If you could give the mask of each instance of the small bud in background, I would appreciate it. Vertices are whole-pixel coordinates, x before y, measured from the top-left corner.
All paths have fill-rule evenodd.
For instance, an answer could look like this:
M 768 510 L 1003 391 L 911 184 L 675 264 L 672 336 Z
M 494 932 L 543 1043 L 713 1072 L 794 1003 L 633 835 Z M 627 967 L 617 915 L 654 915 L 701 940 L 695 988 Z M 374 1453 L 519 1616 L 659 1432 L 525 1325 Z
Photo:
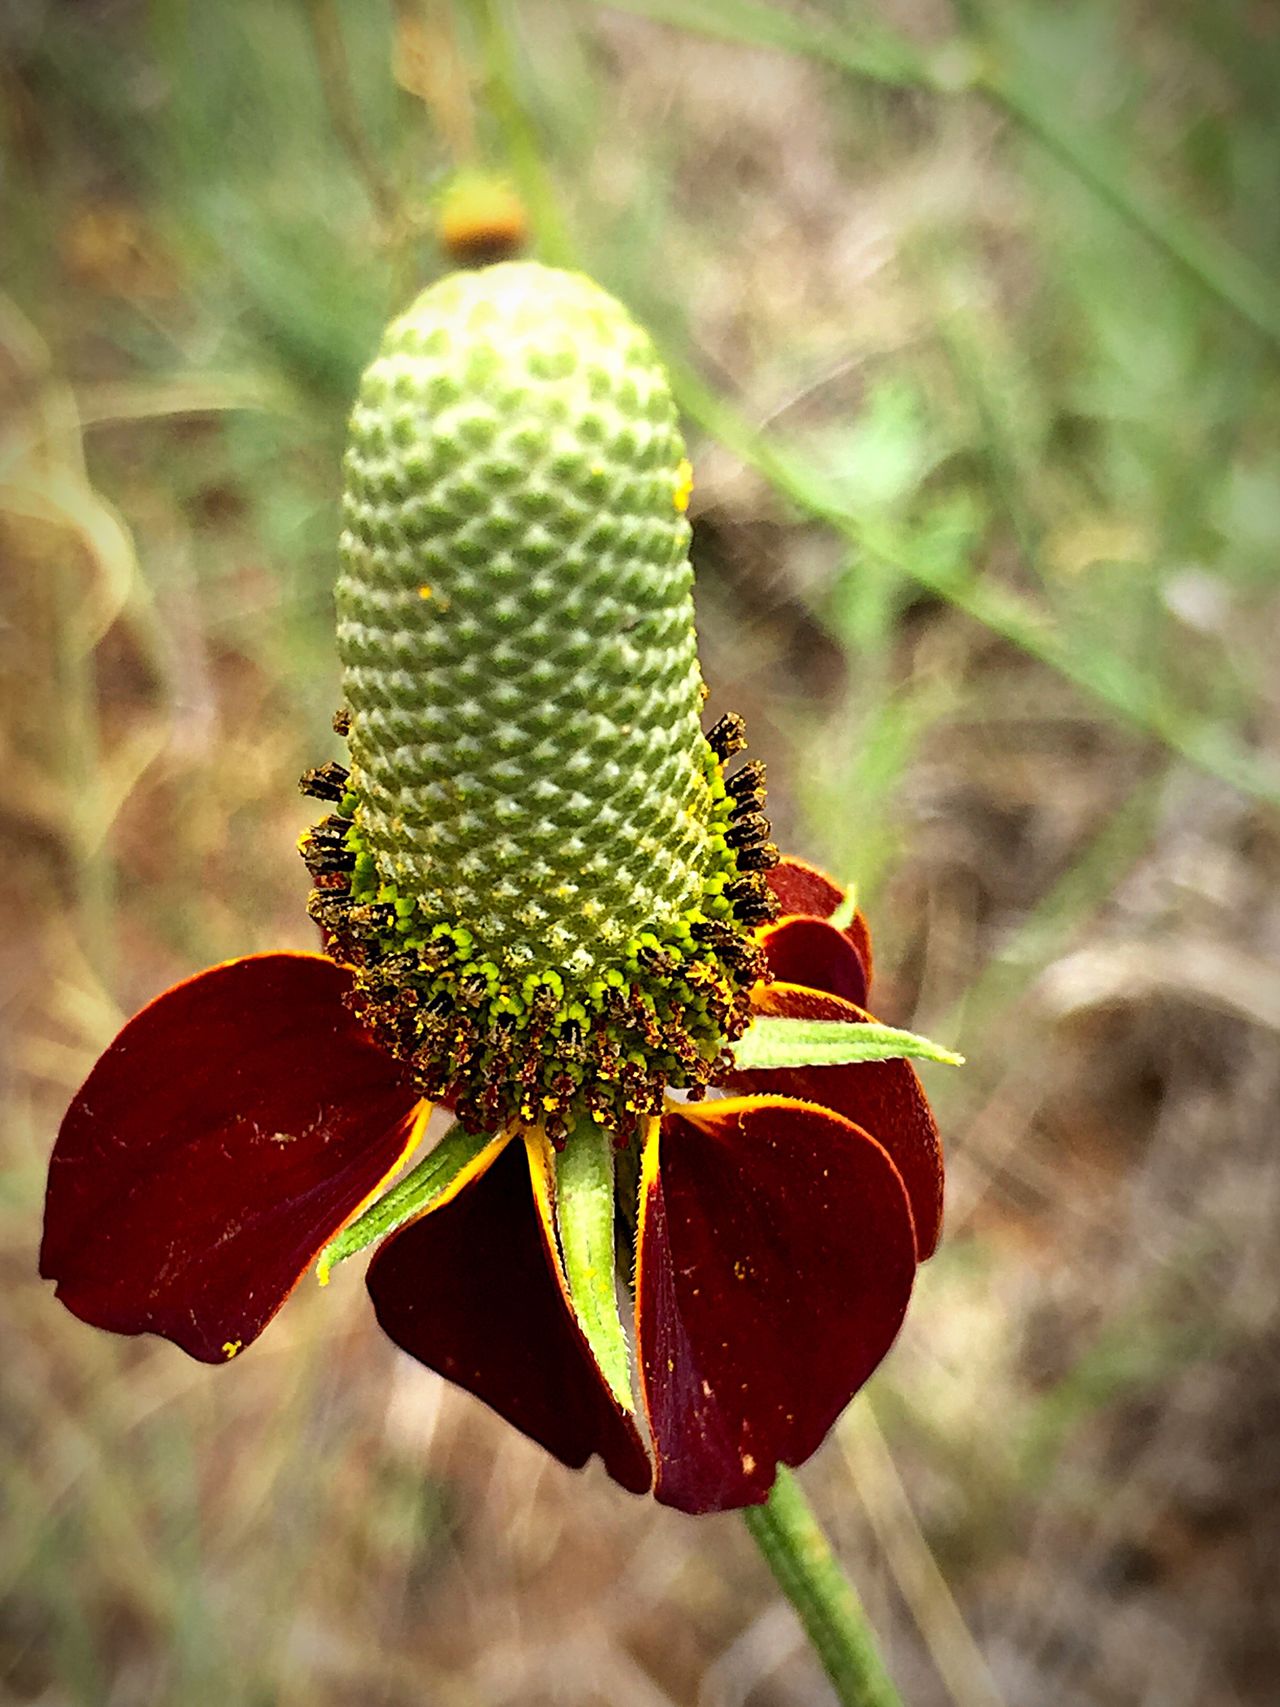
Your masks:
M 518 256 L 525 248 L 528 235 L 528 220 L 524 205 L 512 187 L 502 178 L 481 173 L 467 173 L 456 177 L 442 193 L 435 213 L 435 234 L 442 250 L 455 263 L 466 266 L 483 266 Z

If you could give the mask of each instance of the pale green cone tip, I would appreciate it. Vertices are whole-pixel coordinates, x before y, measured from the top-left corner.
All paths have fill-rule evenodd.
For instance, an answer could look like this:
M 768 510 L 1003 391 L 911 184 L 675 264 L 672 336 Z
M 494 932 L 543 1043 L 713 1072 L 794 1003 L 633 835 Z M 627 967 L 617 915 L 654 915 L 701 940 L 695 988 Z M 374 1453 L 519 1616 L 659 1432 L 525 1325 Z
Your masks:
M 312 904 L 341 958 L 370 963 L 360 990 L 381 1037 L 414 1063 L 428 1092 L 474 1082 L 476 1107 L 460 1101 L 460 1117 L 559 1121 L 568 1105 L 619 1126 L 653 1107 L 659 1082 L 702 1083 L 721 1047 L 745 1024 L 745 992 L 758 970 L 747 932 L 769 909 L 759 873 L 772 857 L 756 788 L 745 806 L 725 789 L 720 760 L 741 744 L 736 727 L 711 747 L 703 734 L 687 526 L 688 467 L 667 379 L 649 338 L 614 299 L 584 277 L 524 262 L 449 275 L 391 324 L 359 390 L 347 456 L 337 634 L 349 711 L 350 777 L 333 785 L 338 814 L 303 844 L 318 887 Z M 513 1031 L 540 1052 L 537 1090 L 507 1094 L 521 1070 Z M 407 986 L 440 1024 L 406 1012 Z

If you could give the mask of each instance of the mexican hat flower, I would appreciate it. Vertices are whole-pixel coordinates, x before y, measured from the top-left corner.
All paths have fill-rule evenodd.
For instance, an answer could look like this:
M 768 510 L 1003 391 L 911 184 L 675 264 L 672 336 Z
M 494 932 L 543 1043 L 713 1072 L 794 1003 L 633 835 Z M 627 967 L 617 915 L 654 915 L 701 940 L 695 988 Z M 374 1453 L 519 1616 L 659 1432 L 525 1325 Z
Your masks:
M 123 1334 L 158 1333 L 204 1362 L 226 1362 L 257 1338 L 300 1280 L 378 1241 L 366 1278 L 378 1322 L 401 1348 L 477 1396 L 571 1467 L 597 1454 L 620 1485 L 692 1513 L 759 1503 L 781 1464 L 806 1460 L 890 1347 L 939 1228 L 942 1174 L 936 1127 L 908 1057 L 945 1053 L 866 1014 L 871 955 L 865 923 L 830 879 L 772 847 L 760 763 L 741 760 L 742 720 L 726 715 L 704 733 L 687 552 L 689 476 L 667 380 L 648 339 L 613 299 L 583 278 L 526 262 L 444 278 L 389 327 L 352 414 L 337 607 L 346 704 L 334 720 L 350 751 L 302 778 L 326 813 L 301 839 L 323 953 L 265 953 L 214 967 L 167 991 L 131 1020 L 94 1067 L 63 1120 L 51 1164 L 41 1268 L 77 1317 Z M 412 1167 L 433 1106 L 453 1121 Z

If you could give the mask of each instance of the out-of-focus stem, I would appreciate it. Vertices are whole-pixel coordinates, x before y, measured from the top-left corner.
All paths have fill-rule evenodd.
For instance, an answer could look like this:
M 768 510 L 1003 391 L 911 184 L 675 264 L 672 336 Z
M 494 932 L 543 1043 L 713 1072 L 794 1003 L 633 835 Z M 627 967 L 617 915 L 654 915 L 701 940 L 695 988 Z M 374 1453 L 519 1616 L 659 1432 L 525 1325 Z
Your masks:
M 394 235 L 400 216 L 399 197 L 366 133 L 352 85 L 340 19 L 331 0 L 306 0 L 305 10 L 313 39 L 323 95 L 334 129 L 363 182 L 388 236 Z
M 475 19 L 487 82 L 490 104 L 499 122 L 512 175 L 531 214 L 540 257 L 552 265 L 573 267 L 573 248 L 550 183 L 536 134 L 520 94 L 508 23 L 500 0 L 464 0 Z

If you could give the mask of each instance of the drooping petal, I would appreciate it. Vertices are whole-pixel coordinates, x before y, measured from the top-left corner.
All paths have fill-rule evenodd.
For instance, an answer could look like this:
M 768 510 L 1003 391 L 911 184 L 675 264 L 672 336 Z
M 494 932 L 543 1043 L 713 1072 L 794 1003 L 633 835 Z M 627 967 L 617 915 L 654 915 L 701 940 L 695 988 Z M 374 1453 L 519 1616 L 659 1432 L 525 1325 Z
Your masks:
M 868 991 L 868 976 L 866 966 L 848 935 L 821 919 L 793 915 L 761 930 L 757 936 L 774 979 L 832 993 L 859 1006 L 866 1004 Z
M 612 1477 L 631 1492 L 647 1492 L 653 1476 L 636 1426 L 615 1401 L 565 1298 L 555 1242 L 546 1156 L 512 1138 L 487 1168 L 450 1201 L 401 1229 L 378 1250 L 366 1279 L 380 1326 L 404 1351 L 475 1395 L 571 1468 L 579 1468 L 598 1451 Z
M 787 923 L 790 915 L 828 921 L 846 899 L 844 891 L 825 872 L 789 855 L 766 874 L 766 879 L 782 913 L 778 924 Z M 873 972 L 873 958 L 869 926 L 861 912 L 856 912 L 850 922 L 841 932 L 853 949 L 860 963 L 865 987 L 869 987 Z M 810 978 L 791 978 L 788 972 L 787 980 L 809 984 L 813 987 L 828 988 Z M 832 993 L 843 994 L 843 990 L 832 987 Z M 824 963 L 820 957 L 815 973 Z
M 916 1072 L 905 1059 L 849 1065 L 742 1071 L 725 1078 L 726 1088 L 754 1095 L 781 1095 L 827 1106 L 872 1135 L 890 1155 L 906 1187 L 914 1221 L 919 1261 L 924 1261 L 935 1249 L 940 1231 L 943 1190 L 943 1163 L 938 1129 Z M 820 991 L 779 982 L 756 989 L 752 999 L 754 1013 L 771 1017 L 857 1022 L 871 1018 L 861 1008 Z
M 669 1111 L 645 1147 L 637 1278 L 637 1334 L 647 1410 L 658 1462 L 656 1496 L 661 1502 L 695 1514 L 758 1503 L 767 1496 L 779 1460 L 797 1466 L 816 1449 L 840 1412 L 886 1354 L 904 1316 L 915 1270 L 912 1224 L 902 1181 L 886 1152 L 869 1136 L 831 1111 L 781 1098 L 726 1099 Z
M 81 1319 L 117 1332 L 162 1334 L 202 1361 L 223 1362 L 257 1337 L 333 1233 L 373 1194 L 415 1138 L 420 1097 L 342 1005 L 351 975 L 327 959 L 306 954 L 267 954 L 217 966 L 165 992 L 129 1022 L 93 1068 L 62 1123 L 51 1162 L 40 1267 L 66 1305 Z

